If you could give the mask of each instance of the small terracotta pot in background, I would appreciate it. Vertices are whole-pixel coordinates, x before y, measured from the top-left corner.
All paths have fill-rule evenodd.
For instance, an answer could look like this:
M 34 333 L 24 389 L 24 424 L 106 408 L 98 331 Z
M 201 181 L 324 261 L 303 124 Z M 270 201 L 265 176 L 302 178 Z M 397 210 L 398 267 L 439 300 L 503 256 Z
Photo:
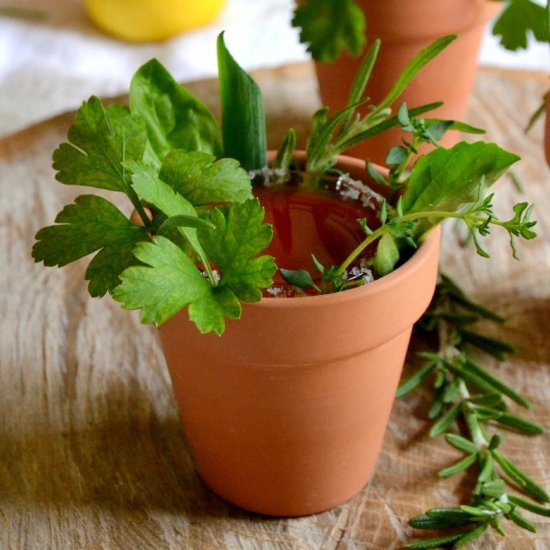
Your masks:
M 245 509 L 262 514 L 281 516 L 298 516 L 324 511 L 347 501 L 365 486 L 373 469 L 383 438 L 401 372 L 413 325 L 427 308 L 434 291 L 437 273 L 439 233 L 439 229 L 430 235 L 410 260 L 390 274 L 365 286 L 329 295 L 294 298 L 265 298 L 255 304 L 245 304 L 241 320 L 228 322 L 224 336 L 200 335 L 185 311 L 178 314 L 159 329 L 181 416 L 200 475 L 219 497 Z M 341 156 L 339 166 L 356 178 L 365 178 L 363 162 Z
M 403 69 L 417 52 L 441 36 L 457 33 L 459 37 L 417 75 L 404 93 L 397 101 L 396 108 L 403 102 L 412 107 L 444 100 L 444 106 L 424 116 L 460 120 L 464 118 L 476 71 L 479 47 L 486 23 L 500 8 L 499 3 L 485 0 L 356 0 L 366 15 L 368 44 L 379 38 L 382 42 L 379 57 L 365 93 L 376 104 L 383 99 Z M 344 107 L 354 77 L 363 58 L 344 55 L 333 63 L 315 63 L 322 103 L 337 111 Z M 348 154 L 383 164 L 390 147 L 399 143 L 403 134 L 397 128 L 370 139 L 350 150 Z M 458 140 L 456 132 L 449 132 L 443 141 L 448 147 Z

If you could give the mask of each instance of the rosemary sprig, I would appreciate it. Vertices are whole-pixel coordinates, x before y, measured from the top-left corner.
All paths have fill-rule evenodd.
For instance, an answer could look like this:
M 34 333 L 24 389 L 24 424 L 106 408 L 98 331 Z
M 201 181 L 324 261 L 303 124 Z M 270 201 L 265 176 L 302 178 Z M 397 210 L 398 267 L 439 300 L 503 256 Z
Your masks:
M 503 440 L 502 429 L 511 430 L 531 437 L 545 432 L 544 427 L 523 416 L 510 411 L 507 400 L 511 400 L 525 408 L 531 408 L 529 400 L 489 372 L 472 354 L 473 350 L 502 359 L 503 355 L 514 350 L 507 342 L 481 335 L 474 326 L 477 322 L 483 320 L 494 323 L 503 323 L 503 318 L 469 299 L 456 283 L 441 273 L 434 300 L 417 327 L 437 341 L 435 349 L 421 353 L 423 365 L 416 373 L 402 383 L 398 391 L 398 397 L 404 395 L 430 379 L 434 389 L 434 400 L 427 416 L 433 421 L 430 437 L 444 436 L 448 444 L 463 453 L 462 459 L 438 472 L 440 477 L 448 477 L 469 470 L 475 483 L 467 504 L 454 508 L 437 507 L 411 519 L 409 524 L 416 529 L 446 531 L 443 535 L 412 542 L 407 547 L 414 549 L 437 548 L 442 546 L 461 547 L 477 538 L 490 528 L 505 536 L 504 523 L 507 519 L 527 531 L 536 532 L 535 525 L 523 516 L 520 509 L 550 518 L 550 507 L 544 506 L 550 499 L 549 493 L 502 453 L 501 446 Z M 513 489 L 521 491 L 528 499 L 509 493 Z

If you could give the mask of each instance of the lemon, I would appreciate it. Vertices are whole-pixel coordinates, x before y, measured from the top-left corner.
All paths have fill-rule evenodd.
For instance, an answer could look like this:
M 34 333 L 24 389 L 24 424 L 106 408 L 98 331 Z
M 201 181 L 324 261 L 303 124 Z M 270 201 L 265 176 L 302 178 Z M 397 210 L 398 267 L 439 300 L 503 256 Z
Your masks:
M 137 42 L 156 41 L 166 39 L 179 33 L 205 25 L 214 19 L 225 4 L 226 0 L 85 0 L 85 6 L 90 17 L 97 26 L 108 33 L 122 39 Z

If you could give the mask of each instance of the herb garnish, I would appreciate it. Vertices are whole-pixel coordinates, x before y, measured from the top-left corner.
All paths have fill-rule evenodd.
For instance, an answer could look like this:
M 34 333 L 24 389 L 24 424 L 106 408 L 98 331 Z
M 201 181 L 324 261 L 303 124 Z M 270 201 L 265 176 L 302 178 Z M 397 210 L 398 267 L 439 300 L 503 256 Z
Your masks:
M 410 520 L 410 525 L 417 529 L 454 531 L 448 534 L 414 542 L 407 546 L 413 549 L 435 548 L 445 545 L 460 547 L 474 540 L 490 527 L 505 536 L 503 521 L 508 520 L 525 529 L 535 533 L 536 527 L 521 514 L 521 509 L 550 518 L 550 508 L 543 505 L 550 502 L 549 494 L 503 454 L 502 449 L 503 435 L 499 429 L 513 430 L 531 437 L 546 432 L 541 425 L 510 411 L 507 398 L 526 408 L 532 406 L 527 399 L 488 371 L 472 353 L 476 351 L 501 359 L 515 350 L 509 343 L 482 335 L 475 327 L 479 321 L 502 323 L 503 319 L 493 312 L 469 299 L 453 280 L 442 274 L 432 304 L 417 327 L 436 341 L 435 348 L 420 354 L 423 364 L 416 373 L 402 383 L 398 391 L 398 397 L 404 395 L 431 379 L 435 398 L 427 416 L 434 422 L 430 431 L 430 437 L 445 436 L 446 442 L 465 455 L 455 463 L 441 470 L 438 475 L 444 478 L 472 469 L 476 472 L 471 476 L 475 481 L 468 504 L 453 508 L 433 508 Z M 521 490 L 529 499 L 510 493 L 510 489 Z
M 392 271 L 402 256 L 421 242 L 426 233 L 444 219 L 455 219 L 465 224 L 480 255 L 486 257 L 490 256 L 480 243 L 480 238 L 488 235 L 492 227 L 500 227 L 508 232 L 514 257 L 518 258 L 516 238 L 533 239 L 536 235 L 531 228 L 537 223 L 531 220 L 532 208 L 528 203 L 520 203 L 514 206 L 514 216 L 508 220 L 500 220 L 493 210 L 492 201 L 494 194 L 488 192 L 489 187 L 519 158 L 494 144 L 482 142 L 470 143 L 462 142 L 449 149 L 439 147 L 418 159 L 411 171 L 408 167 L 413 154 L 417 153 L 418 146 L 423 143 L 438 145 L 438 141 L 453 124 L 451 121 L 431 121 L 412 117 L 404 103 L 396 115 L 403 130 L 411 134 L 410 141 L 404 140 L 403 145 L 392 148 L 389 152 L 386 161 L 391 167 L 387 176 L 370 165 L 370 172 L 378 183 L 386 184 L 390 192 L 403 191 L 394 207 L 387 201 L 382 204 L 380 215 L 381 226 L 373 230 L 369 228 L 365 220 L 359 220 L 367 237 L 349 255 L 341 265 L 328 268 L 314 261 L 314 265 L 321 274 L 321 285 L 310 284 L 316 277 L 297 277 L 287 270 L 283 274 L 287 281 L 303 288 L 313 288 L 321 293 L 339 291 L 345 283 L 347 271 L 371 243 L 379 241 L 373 261 L 377 274 L 381 277 Z
M 218 39 L 223 132 L 206 106 L 176 83 L 168 72 L 154 59 L 138 70 L 131 83 L 129 109 L 116 105 L 105 107 L 95 96 L 82 105 L 68 138 L 53 154 L 56 177 L 61 183 L 90 186 L 125 193 L 140 217 L 143 228 L 129 221 L 109 200 L 85 194 L 61 211 L 55 225 L 39 230 L 33 252 L 34 260 L 61 266 L 99 250 L 86 271 L 90 293 L 97 297 L 109 292 L 127 309 L 142 309 L 142 322 L 162 323 L 186 306 L 199 331 L 223 333 L 226 319 L 240 318 L 241 303 L 261 300 L 261 290 L 270 286 L 276 268 L 273 257 L 259 256 L 272 239 L 272 229 L 263 223 L 263 209 L 252 194 L 251 179 L 239 164 L 252 171 L 265 168 L 265 113 L 259 87 L 229 54 L 221 34 Z M 307 147 L 306 184 L 315 189 L 324 174 L 334 168 L 337 154 L 365 138 L 397 124 L 413 137 L 390 150 L 387 161 L 392 167 L 387 178 L 369 166 L 376 179 L 387 184 L 390 194 L 406 189 L 397 202 L 390 196 L 382 205 L 379 228 L 372 230 L 360 219 L 366 238 L 341 265 L 324 267 L 314 258 L 322 280 L 318 286 L 311 275 L 283 270 L 282 275 L 299 286 L 310 286 L 321 292 L 335 292 L 365 283 L 361 278 L 346 281 L 347 271 L 368 244 L 378 242 L 373 264 L 379 276 L 387 274 L 421 242 L 426 232 L 445 218 L 456 218 L 467 224 L 480 254 L 487 255 L 477 240 L 496 225 L 508 230 L 513 246 L 515 237 L 534 238 L 528 204 L 516 205 L 514 218 L 503 222 L 493 213 L 488 188 L 518 157 L 490 143 L 461 143 L 448 150 L 436 146 L 447 129 L 478 130 L 458 122 L 420 119 L 417 115 L 433 107 L 429 105 L 409 110 L 404 104 L 393 117 L 391 107 L 417 72 L 457 37 L 442 37 L 416 54 L 380 105 L 370 105 L 366 116 L 357 115 L 357 107 L 365 102 L 362 97 L 381 47 L 378 40 L 372 45 L 355 80 L 345 109 L 331 116 L 324 107 L 314 115 Z M 296 141 L 291 130 L 277 155 L 278 167 L 289 166 Z M 421 143 L 432 143 L 437 149 L 423 157 L 409 170 L 410 161 Z M 154 213 L 149 217 L 143 203 Z
M 83 104 L 65 142 L 53 153 L 57 181 L 124 193 L 142 221 L 136 225 L 109 200 L 95 195 L 82 195 L 58 214 L 55 224 L 38 231 L 32 257 L 49 265 L 64 265 L 95 252 L 86 272 L 91 296 L 101 296 L 108 292 L 127 309 L 142 309 L 141 321 L 161 324 L 186 306 L 199 331 L 223 333 L 226 319 L 238 319 L 241 314 L 241 302 L 256 302 L 271 283 L 277 267 L 272 257 L 262 254 L 272 238 L 272 228 L 263 222 L 264 210 L 252 193 L 251 177 L 244 169 L 261 172 L 265 167 L 265 114 L 259 88 L 227 52 L 222 35 L 218 38 L 223 132 L 206 106 L 176 83 L 163 66 L 154 59 L 138 70 L 131 83 L 129 108 L 103 105 L 95 96 Z M 398 125 L 411 137 L 389 150 L 387 174 L 366 162 L 367 171 L 376 182 L 387 187 L 387 199 L 382 202 L 379 214 L 380 227 L 370 228 L 365 220 L 358 220 L 366 237 L 341 265 L 324 266 L 313 256 L 312 263 L 321 276 L 320 283 L 306 270 L 279 270 L 292 284 L 322 293 L 340 291 L 366 283 L 361 276 L 347 277 L 347 272 L 366 245 L 378 243 L 372 264 L 380 276 L 390 272 L 420 244 L 428 231 L 447 217 L 464 222 L 480 255 L 489 256 L 479 241 L 495 226 L 507 231 L 516 257 L 515 239 L 536 237 L 530 217 L 533 208 L 526 203 L 515 204 L 513 218 L 501 221 L 493 211 L 490 187 L 519 157 L 487 142 L 460 143 L 447 150 L 438 145 L 445 132 L 454 129 L 480 134 L 480 130 L 458 122 L 419 118 L 438 104 L 401 108 L 393 115 L 391 107 L 417 72 L 456 37 L 450 36 L 437 40 L 414 57 L 385 99 L 378 105 L 370 105 L 365 116 L 357 114 L 357 107 L 368 102 L 362 97 L 381 45 L 373 43 L 355 81 L 346 108 L 331 116 L 324 107 L 315 114 L 307 147 L 306 184 L 315 189 L 325 173 L 337 172 L 335 156 L 345 149 L 385 129 Z M 542 432 L 541 426 L 508 411 L 504 396 L 528 407 L 528 400 L 487 372 L 470 354 L 475 347 L 498 357 L 513 350 L 507 343 L 481 335 L 473 326 L 480 318 L 500 322 L 500 317 L 468 299 L 451 280 L 443 276 L 432 306 L 424 318 L 423 327 L 439 339 L 438 349 L 423 353 L 424 366 L 400 387 L 403 395 L 435 374 L 435 400 L 429 416 L 435 420 L 431 436 L 443 435 L 459 418 L 466 422 L 465 432 L 446 434 L 447 441 L 467 456 L 439 474 L 447 476 L 477 465 L 478 475 L 471 503 L 458 509 L 433 509 L 410 521 L 417 528 L 459 528 L 453 534 L 412 545 L 416 548 L 435 547 L 443 543 L 464 544 L 491 527 L 500 531 L 503 516 L 530 530 L 535 528 L 517 512 L 518 507 L 547 516 L 550 512 L 542 505 L 507 493 L 506 479 L 540 502 L 548 502 L 548 495 L 500 452 L 501 434 L 489 434 L 489 425 L 511 428 L 532 435 Z M 290 166 L 297 139 L 291 129 L 276 157 L 275 166 L 283 170 Z M 436 149 L 410 165 L 422 143 L 431 143 Z
M 61 183 L 99 188 L 124 193 L 140 216 L 143 227 L 133 223 L 107 199 L 90 195 L 80 196 L 57 216 L 55 225 L 39 230 L 33 250 L 34 260 L 60 267 L 98 250 L 86 272 L 90 294 L 99 297 L 109 292 L 128 309 L 142 308 L 142 322 L 162 323 L 184 307 L 189 305 L 189 314 L 201 332 L 223 333 L 226 318 L 240 318 L 242 301 L 259 301 L 262 288 L 270 287 L 276 268 L 272 257 L 258 256 L 268 245 L 272 236 L 272 228 L 263 222 L 264 212 L 257 199 L 253 198 L 251 180 L 236 159 L 218 157 L 222 150 L 221 131 L 210 111 L 177 83 L 158 61 L 154 60 L 141 67 L 132 80 L 129 109 L 116 105 L 106 107 L 94 96 L 81 107 L 68 135 L 69 142 L 61 145 L 53 154 L 56 177 Z M 221 63 L 230 64 L 231 60 L 220 36 L 219 51 Z M 231 81 L 251 78 L 239 68 L 232 71 Z M 141 203 L 146 203 L 154 212 L 153 220 L 149 218 Z

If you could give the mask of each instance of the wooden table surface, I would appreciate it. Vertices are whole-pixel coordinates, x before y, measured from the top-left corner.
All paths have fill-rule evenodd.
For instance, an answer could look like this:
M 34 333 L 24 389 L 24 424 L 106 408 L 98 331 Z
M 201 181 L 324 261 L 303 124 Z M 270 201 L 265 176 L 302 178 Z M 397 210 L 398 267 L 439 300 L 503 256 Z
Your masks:
M 459 457 L 442 439 L 429 440 L 425 418 L 429 393 L 420 391 L 396 402 L 375 474 L 367 488 L 346 504 L 326 513 L 295 519 L 266 519 L 243 512 L 214 497 L 195 475 L 154 328 L 141 326 L 136 315 L 123 311 L 109 299 L 89 299 L 83 279 L 84 262 L 60 270 L 34 265 L 29 256 L 36 229 L 51 222 L 58 210 L 82 190 L 54 183 L 50 157 L 55 146 L 63 140 L 73 115 L 63 115 L 0 141 L 0 549 L 149 549 L 234 550 L 387 549 L 401 547 L 413 535 L 406 519 L 434 505 L 457 505 L 469 485 L 458 477 L 441 482 L 435 472 Z M 476 257 L 471 250 L 455 252 L 453 234 L 448 234 L 442 249 L 442 266 L 478 298 L 510 319 L 496 334 L 512 341 L 520 352 L 504 364 L 493 364 L 496 373 L 534 401 L 532 418 L 550 427 L 550 173 L 542 158 L 540 124 L 527 136 L 521 130 L 549 82 L 542 74 L 483 70 L 478 77 L 468 120 L 489 130 L 488 137 L 525 157 L 516 170 L 525 183 L 523 196 L 506 181 L 501 181 L 497 209 L 508 209 L 512 201 L 527 200 L 536 203 L 539 238 L 521 246 L 522 262 L 512 261 L 504 235 L 490 238 L 491 262 Z M 303 65 L 257 73 L 266 93 L 271 143 L 276 145 L 291 123 L 303 137 L 308 118 L 318 103 L 311 66 Z M 550 443 L 547 435 L 530 439 L 511 434 L 506 439 L 505 452 L 530 474 L 550 491 Z M 511 525 L 507 539 L 489 533 L 475 548 L 550 549 L 550 520 L 534 517 L 539 533 L 532 535 Z M 210 81 L 190 85 L 208 104 L 216 104 L 216 86 Z

